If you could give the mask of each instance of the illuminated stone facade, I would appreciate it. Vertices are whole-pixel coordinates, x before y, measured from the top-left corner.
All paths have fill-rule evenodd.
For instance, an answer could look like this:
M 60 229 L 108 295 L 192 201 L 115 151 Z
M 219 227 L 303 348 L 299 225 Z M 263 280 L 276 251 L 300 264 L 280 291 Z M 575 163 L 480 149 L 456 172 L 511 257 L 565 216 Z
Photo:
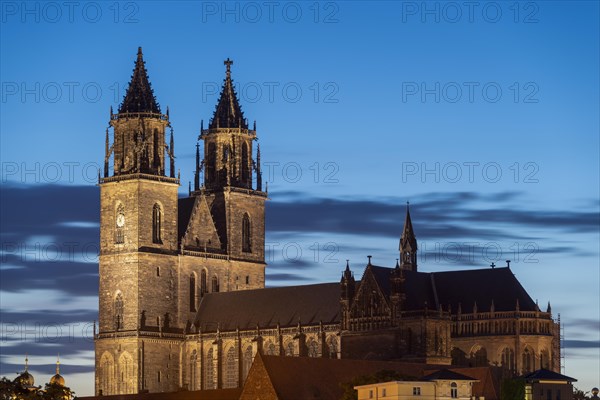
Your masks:
M 502 365 L 508 373 L 519 373 L 543 367 L 558 371 L 560 351 L 557 326 L 549 310 L 541 312 L 508 268 L 432 273 L 417 272 L 417 244 L 408 210 L 400 244 L 400 260 L 394 269 L 368 264 L 360 281 L 356 281 L 348 265 L 339 283 L 265 289 L 265 203 L 267 195 L 262 186 L 256 126 L 249 128 L 232 85 L 229 59 L 221 95 L 214 114 L 206 129 L 202 126 L 199 138 L 203 143 L 203 157 L 196 145 L 196 173 L 188 197 L 178 198 L 179 177 L 175 173 L 174 138 L 168 111 L 163 115 L 149 84 L 140 48 L 129 89 L 117 113 L 111 111 L 112 145 L 107 131 L 104 176 L 100 178 L 101 222 L 99 313 L 99 330 L 96 336 L 96 395 L 241 387 L 256 353 L 271 355 L 400 360 L 434 364 L 481 365 Z

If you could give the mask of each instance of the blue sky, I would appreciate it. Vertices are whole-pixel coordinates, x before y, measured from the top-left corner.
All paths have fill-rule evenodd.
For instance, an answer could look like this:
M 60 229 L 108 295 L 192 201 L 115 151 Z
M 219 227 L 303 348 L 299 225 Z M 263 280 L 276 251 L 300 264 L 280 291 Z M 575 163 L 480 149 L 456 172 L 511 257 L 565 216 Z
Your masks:
M 257 122 L 265 174 L 271 200 L 267 206 L 268 286 L 337 280 L 346 258 L 360 275 L 368 253 L 381 265 L 394 264 L 407 199 L 420 246 L 420 270 L 427 271 L 482 267 L 512 259 L 511 268 L 534 299 L 560 313 L 565 327 L 566 373 L 579 379 L 578 386 L 587 390 L 600 383 L 599 210 L 599 10 L 597 2 L 475 2 L 471 8 L 462 2 L 160 2 L 79 2 L 71 9 L 61 2 L 1 2 L 1 180 L 2 282 L 0 288 L 2 331 L 0 375 L 11 376 L 21 368 L 25 351 L 40 383 L 51 376 L 56 352 L 61 354 L 67 381 L 81 396 L 93 391 L 93 343 L 85 338 L 97 314 L 98 189 L 94 185 L 103 154 L 109 107 L 118 107 L 129 79 L 138 46 L 142 46 L 152 85 L 163 111 L 169 105 L 183 195 L 192 176 L 196 138 L 202 121 L 211 118 L 224 74 L 223 59 L 233 58 L 232 72 L 246 117 Z

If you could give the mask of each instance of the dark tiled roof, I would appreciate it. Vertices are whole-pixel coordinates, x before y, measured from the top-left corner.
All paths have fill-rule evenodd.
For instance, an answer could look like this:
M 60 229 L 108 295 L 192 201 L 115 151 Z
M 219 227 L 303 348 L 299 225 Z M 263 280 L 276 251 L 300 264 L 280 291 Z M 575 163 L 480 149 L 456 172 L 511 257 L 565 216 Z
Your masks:
M 403 272 L 405 279 L 404 288 L 405 296 L 406 294 L 404 309 L 409 311 L 418 310 L 422 310 L 426 304 L 429 309 L 434 309 L 437 307 L 430 274 L 404 270 Z
M 241 393 L 241 389 L 234 389 L 205 390 L 199 391 L 184 391 L 161 393 L 146 393 L 121 395 L 101 396 L 79 397 L 77 398 L 81 400 L 195 400 L 199 399 L 206 400 L 238 400 Z
M 188 226 L 191 215 L 195 202 L 196 197 L 188 197 L 184 198 L 178 198 L 178 238 L 181 239 L 185 233 Z
M 538 381 L 543 380 L 556 381 L 560 381 L 577 382 L 577 380 L 573 378 L 563 375 L 562 374 L 545 369 L 540 369 L 533 372 L 526 374 L 520 377 L 528 381 Z
M 218 327 L 223 331 L 255 329 L 257 325 L 261 328 L 274 327 L 279 323 L 281 327 L 296 326 L 300 320 L 301 325 L 331 324 L 340 322 L 340 283 L 327 283 L 311 285 L 236 291 L 231 292 L 206 294 L 201 301 L 195 323 L 203 332 L 215 332 Z
M 442 369 L 430 374 L 423 377 L 422 380 L 428 381 L 439 380 L 478 380 L 476 379 L 451 370 L 446 369 Z
M 491 269 L 493 268 L 470 270 L 439 272 L 433 273 L 438 300 L 444 309 L 450 304 L 453 314 L 457 312 L 459 302 L 463 313 L 471 313 L 475 302 L 479 311 L 489 311 L 493 299 L 496 311 L 511 311 L 515 310 L 517 298 L 521 311 L 536 311 L 536 304 L 527 293 L 513 274 L 509 267 Z
M 145 67 L 145 63 L 143 59 L 142 50 L 139 46 L 134 70 L 124 99 L 119 108 L 119 113 L 160 113 L 160 109 L 153 92 Z
M 477 302 L 478 311 L 488 312 L 493 299 L 495 311 L 514 311 L 518 298 L 520 311 L 536 311 L 536 305 L 508 267 L 503 268 L 466 270 L 428 273 L 403 270 L 403 274 L 405 278 L 404 291 L 406 295 L 404 309 L 408 311 L 423 309 L 426 302 L 429 309 L 437 309 L 438 305 L 442 306 L 445 311 L 450 305 L 453 313 L 457 312 L 459 303 L 463 313 L 472 313 L 475 302 Z M 394 269 L 371 265 L 372 274 L 386 296 L 390 295 L 390 274 Z

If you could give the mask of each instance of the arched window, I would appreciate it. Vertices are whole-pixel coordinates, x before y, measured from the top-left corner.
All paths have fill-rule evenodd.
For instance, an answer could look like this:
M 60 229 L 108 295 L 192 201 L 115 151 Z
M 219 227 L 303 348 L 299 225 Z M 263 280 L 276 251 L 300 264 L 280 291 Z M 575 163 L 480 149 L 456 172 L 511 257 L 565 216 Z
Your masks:
M 189 297 L 190 311 L 195 313 L 196 309 L 196 279 L 196 275 L 197 274 L 193 273 L 190 275 L 189 290 Z
M 238 373 L 238 369 L 236 359 L 236 353 L 234 347 L 230 347 L 226 354 L 225 367 L 225 379 L 223 388 L 235 388 L 239 385 L 237 383 Z
M 214 183 L 216 179 L 216 148 L 215 143 L 209 143 L 206 157 L 207 159 L 206 169 L 207 183 Z
M 523 373 L 525 373 L 533 371 L 534 367 L 533 358 L 533 354 L 531 350 L 527 347 L 524 351 L 522 355 L 522 367 Z
M 245 141 L 242 145 L 242 160 L 241 171 L 242 183 L 245 184 L 249 183 L 250 171 L 249 159 L 248 154 L 248 147 Z
M 288 356 L 294 356 L 294 345 L 293 341 L 290 340 L 285 346 L 285 355 Z
M 329 352 L 329 357 L 332 358 L 338 358 L 338 342 L 335 336 L 330 336 L 327 341 L 328 348 Z
M 115 244 L 124 244 L 125 215 L 124 208 L 123 204 L 118 204 L 116 211 L 115 218 Z
M 119 394 L 126 394 L 133 393 L 133 384 L 134 380 L 133 371 L 133 360 L 128 352 L 123 352 L 119 358 L 118 367 L 118 378 Z
M 509 370 L 510 371 L 514 371 L 515 369 L 515 353 L 512 348 L 505 347 L 502 351 L 502 367 Z
M 161 208 L 159 204 L 154 204 L 153 208 L 152 227 L 152 242 L 158 244 L 162 244 L 161 233 L 162 216 L 162 212 Z
M 308 351 L 308 356 L 311 357 L 317 357 L 319 356 L 318 351 L 318 344 L 314 339 L 310 339 L 307 345 Z
M 548 350 L 545 350 L 545 349 L 540 352 L 540 368 L 546 369 L 550 369 L 550 363 L 549 354 Z
M 212 279 L 212 288 L 211 292 L 215 293 L 218 292 L 219 292 L 219 283 L 218 278 L 215 274 Z
M 114 301 L 114 310 L 115 326 L 115 330 L 118 330 L 123 328 L 123 297 L 121 293 L 118 293 Z
M 107 395 L 114 394 L 114 361 L 113 357 L 110 353 L 106 352 L 102 355 L 100 362 L 100 374 L 99 390 L 103 395 Z
M 196 384 L 197 376 L 197 353 L 194 349 L 190 357 L 190 367 L 189 365 L 190 376 L 189 374 L 190 379 L 189 386 L 190 390 L 196 390 L 198 389 Z
M 456 383 L 454 382 L 452 382 L 450 386 L 451 388 L 451 398 L 458 398 L 458 388 Z
M 475 350 L 471 352 L 471 360 L 474 366 L 477 367 L 488 366 L 487 353 L 486 348 L 480 347 Z
M 200 292 L 201 297 L 202 296 L 206 293 L 207 293 L 207 273 L 205 269 L 204 268 L 201 272 Z
M 264 350 L 266 355 L 276 355 L 276 348 L 274 344 L 270 341 L 268 341 L 265 345 L 265 346 Z
M 214 367 L 213 354 L 213 350 L 212 348 L 208 350 L 206 358 L 205 367 L 205 389 L 214 389 Z
M 251 225 L 249 216 L 246 212 L 243 217 L 242 224 L 242 251 L 245 252 L 251 252 Z
M 253 361 L 253 354 L 252 347 L 253 346 L 249 345 L 244 352 L 243 359 L 243 379 L 245 380 L 247 377 L 251 366 Z

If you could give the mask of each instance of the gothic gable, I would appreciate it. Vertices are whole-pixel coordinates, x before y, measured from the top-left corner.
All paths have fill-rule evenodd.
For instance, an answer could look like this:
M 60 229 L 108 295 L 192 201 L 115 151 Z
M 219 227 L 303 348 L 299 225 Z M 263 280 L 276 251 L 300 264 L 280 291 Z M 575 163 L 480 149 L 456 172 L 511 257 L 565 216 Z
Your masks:
M 209 250 L 221 250 L 221 242 L 219 238 L 207 200 L 205 196 L 196 197 L 182 241 L 185 247 L 196 249 L 200 251 Z
M 355 296 L 350 309 L 350 314 L 351 318 L 380 317 L 389 317 L 391 313 L 389 301 L 386 294 L 389 290 L 382 286 L 376 276 L 373 266 L 369 264 L 366 269 L 360 282 Z

